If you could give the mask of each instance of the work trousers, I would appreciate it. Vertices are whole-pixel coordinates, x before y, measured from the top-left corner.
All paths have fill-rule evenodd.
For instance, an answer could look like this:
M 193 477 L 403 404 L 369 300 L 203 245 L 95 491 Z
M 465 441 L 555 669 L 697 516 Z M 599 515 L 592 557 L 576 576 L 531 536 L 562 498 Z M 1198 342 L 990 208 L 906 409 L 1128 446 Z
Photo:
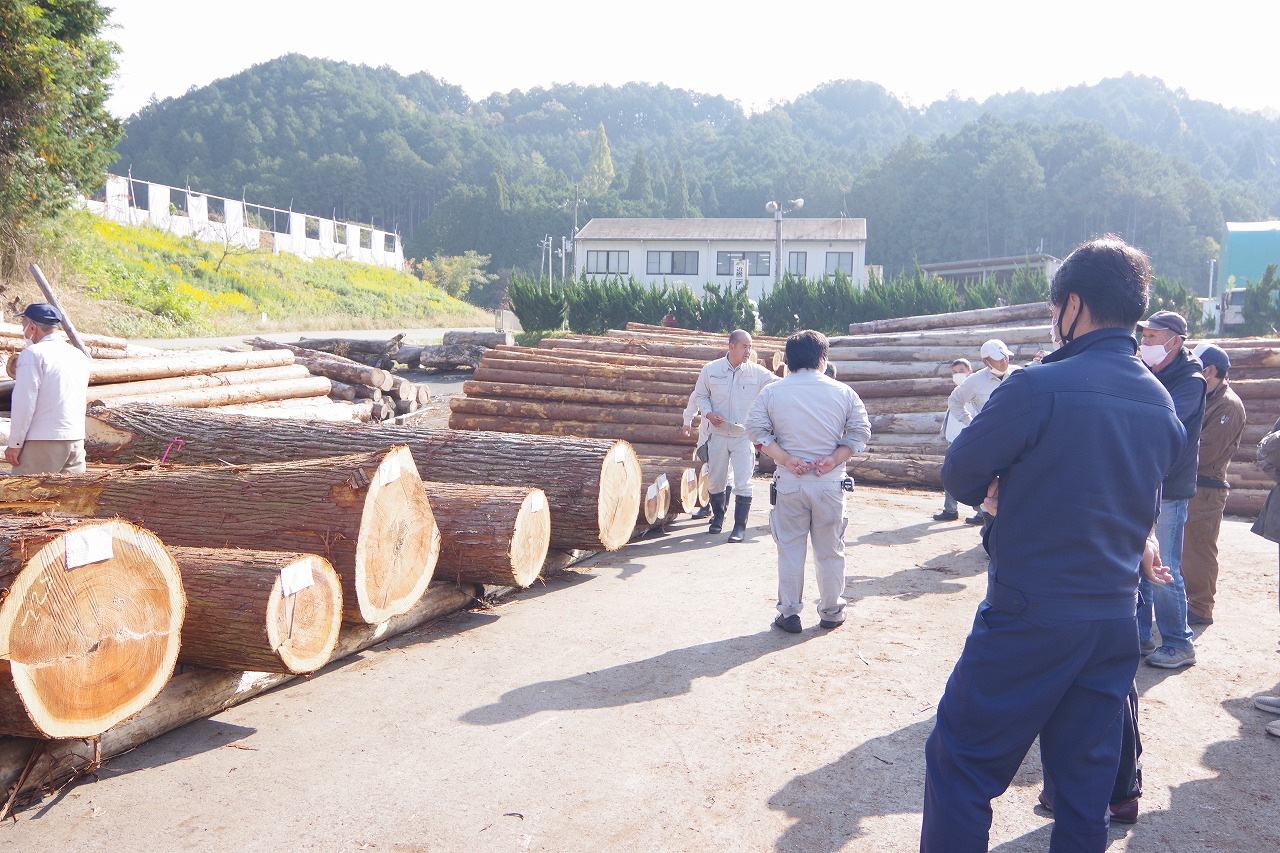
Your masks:
M 1049 846 L 1052 853 L 1101 853 L 1107 844 L 1108 802 L 1116 778 L 1123 736 L 1123 707 L 1132 685 L 1139 657 L 1133 618 L 1081 621 L 1029 617 L 983 604 L 938 706 L 936 725 L 926 744 L 926 774 L 921 853 L 967 853 L 988 850 L 992 799 L 1004 793 L 1038 734 L 1046 775 L 1054 780 L 1054 825 Z
M 752 479 L 755 463 L 755 446 L 745 434 L 736 437 L 713 434 L 708 437 L 709 493 L 723 492 L 727 485 L 730 470 L 732 470 L 734 493 L 737 497 L 752 498 Z
M 1142 749 L 1138 724 L 1138 694 L 1136 684 L 1131 685 L 1129 693 L 1123 706 L 1122 729 L 1122 741 L 1119 766 L 1110 796 L 1110 803 L 1117 804 L 1141 797 L 1142 789 L 1141 755 Z M 1044 773 L 1044 789 L 1048 800 L 1052 805 L 1055 795 L 1055 787 L 1050 776 Z
M 12 474 L 16 475 L 31 476 L 43 474 L 72 473 L 81 473 L 86 471 L 86 462 L 83 439 L 79 440 L 28 440 L 23 443 L 18 465 L 13 466 Z
M 804 575 L 808 541 L 812 541 L 819 599 L 817 607 L 821 620 L 842 622 L 847 601 L 843 596 L 846 583 L 844 541 L 844 496 L 839 479 L 820 479 L 807 475 L 797 479 L 780 480 L 777 484 L 777 502 L 770 514 L 770 527 L 778 552 L 778 611 L 783 617 L 798 614 L 803 610 Z
M 1188 609 L 1201 617 L 1212 618 L 1219 567 L 1217 542 L 1229 490 L 1201 485 L 1188 505 L 1188 515 L 1184 533 L 1184 545 L 1182 559 L 1182 574 L 1185 584 Z
M 1160 550 L 1161 562 L 1168 568 L 1173 580 L 1165 584 L 1155 584 L 1144 577 L 1140 580 L 1141 602 L 1138 612 L 1139 638 L 1144 643 L 1152 638 L 1152 619 L 1160 632 L 1160 645 L 1183 650 L 1193 648 L 1192 635 L 1187 623 L 1187 593 L 1181 569 L 1184 547 L 1184 536 L 1187 518 L 1188 499 L 1163 500 L 1155 531 Z

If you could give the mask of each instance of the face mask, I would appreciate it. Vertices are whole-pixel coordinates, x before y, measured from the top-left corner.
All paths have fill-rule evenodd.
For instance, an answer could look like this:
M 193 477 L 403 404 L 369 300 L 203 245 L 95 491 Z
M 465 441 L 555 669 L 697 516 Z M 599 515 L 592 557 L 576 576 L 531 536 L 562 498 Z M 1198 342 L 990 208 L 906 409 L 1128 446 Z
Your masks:
M 954 374 L 952 376 L 953 383 L 957 386 L 961 385 L 968 377 L 969 374 L 960 373 Z
M 1142 344 L 1139 348 L 1142 361 L 1152 368 L 1164 361 L 1168 354 L 1164 344 Z
M 995 368 L 990 369 L 992 375 L 997 377 L 1002 378 L 1008 374 L 1011 365 L 1007 365 L 1003 370 L 998 370 Z
M 1070 327 L 1064 333 L 1061 328 L 1062 312 L 1060 312 L 1051 330 L 1053 342 L 1056 349 L 1066 344 L 1071 343 L 1074 339 L 1074 333 L 1080 317 L 1079 309 Z M 1063 311 L 1065 311 L 1066 304 L 1064 302 Z

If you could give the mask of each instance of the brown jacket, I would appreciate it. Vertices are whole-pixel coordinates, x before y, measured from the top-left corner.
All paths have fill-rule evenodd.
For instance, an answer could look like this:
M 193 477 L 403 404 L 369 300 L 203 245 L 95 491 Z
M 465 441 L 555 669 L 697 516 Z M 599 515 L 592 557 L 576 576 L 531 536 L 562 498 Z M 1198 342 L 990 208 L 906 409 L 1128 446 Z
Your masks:
M 1245 409 L 1238 395 L 1231 389 L 1227 380 L 1223 380 L 1207 397 L 1200 443 L 1197 477 L 1197 487 L 1211 487 L 1222 488 L 1226 482 L 1226 474 L 1231 458 L 1240 445 L 1245 425 L 1246 416 Z

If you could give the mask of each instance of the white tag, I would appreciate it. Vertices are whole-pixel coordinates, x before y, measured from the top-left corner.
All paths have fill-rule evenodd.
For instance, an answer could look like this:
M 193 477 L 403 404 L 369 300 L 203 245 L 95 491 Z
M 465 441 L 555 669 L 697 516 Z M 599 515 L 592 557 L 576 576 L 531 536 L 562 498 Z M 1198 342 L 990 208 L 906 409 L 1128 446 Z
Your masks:
M 646 494 L 646 500 L 651 501 L 655 499 L 658 493 L 658 487 L 656 482 L 648 487 Z
M 621 463 L 625 461 L 626 457 L 626 446 L 619 444 L 614 449 L 612 454 L 615 462 Z
M 655 481 L 655 488 L 660 489 L 665 488 L 669 488 L 669 483 L 667 475 L 665 473 L 660 475 Z
M 283 568 L 280 573 L 282 593 L 286 597 L 294 594 L 314 584 L 314 579 L 310 564 L 306 561 L 299 561 Z
M 685 482 L 688 486 L 692 486 L 696 484 L 698 477 L 697 472 L 693 469 L 685 469 L 683 476 Z
M 113 557 L 113 538 L 107 528 L 100 526 L 80 528 L 68 532 L 64 538 L 66 549 L 65 560 L 67 570 L 92 563 L 108 560 Z
M 531 493 L 530 506 L 530 512 L 539 512 L 544 508 L 545 502 L 545 494 L 540 490 Z
M 399 465 L 384 464 L 378 469 L 379 486 L 386 486 L 395 481 L 401 476 L 402 470 Z

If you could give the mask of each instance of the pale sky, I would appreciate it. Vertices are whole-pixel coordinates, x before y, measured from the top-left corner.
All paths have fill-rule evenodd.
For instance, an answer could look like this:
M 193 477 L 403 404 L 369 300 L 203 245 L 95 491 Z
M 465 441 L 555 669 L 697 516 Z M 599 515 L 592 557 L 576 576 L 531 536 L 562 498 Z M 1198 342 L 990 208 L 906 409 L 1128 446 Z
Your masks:
M 100 0 L 114 11 L 108 36 L 122 46 L 110 111 L 123 118 L 143 107 L 153 93 L 162 100 L 290 52 L 376 66 L 387 65 L 405 75 L 423 70 L 479 99 L 494 92 L 564 83 L 590 84 L 656 83 L 731 98 L 750 111 L 792 99 L 831 79 L 859 79 L 878 83 L 906 102 L 920 107 L 955 92 L 968 99 L 1023 89 L 1040 93 L 1132 73 L 1156 77 L 1194 98 L 1241 109 L 1280 111 L 1280 91 L 1267 39 L 1280 29 L 1280 3 L 1275 0 L 1221 0 L 1207 5 L 1147 0 L 1066 0 L 1058 3 L 992 0 L 884 0 L 877 9 L 867 2 L 807 0 L 767 2 L 708 0 L 558 0 L 549 4 L 517 0 L 342 0 L 207 0 Z

